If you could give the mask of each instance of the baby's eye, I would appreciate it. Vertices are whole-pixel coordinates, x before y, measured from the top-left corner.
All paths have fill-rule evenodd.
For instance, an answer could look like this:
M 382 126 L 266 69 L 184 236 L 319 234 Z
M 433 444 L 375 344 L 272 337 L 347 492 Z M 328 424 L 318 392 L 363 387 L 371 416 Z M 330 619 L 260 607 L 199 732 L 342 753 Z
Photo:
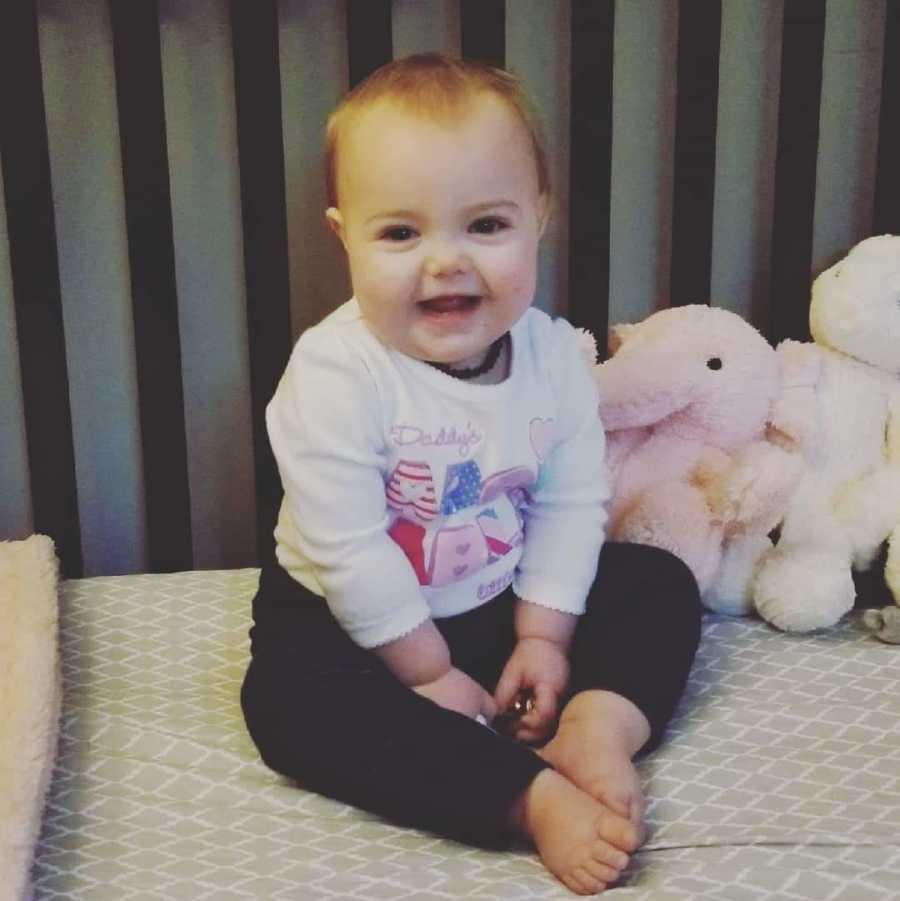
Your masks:
M 509 226 L 505 220 L 498 217 L 483 217 L 474 221 L 470 227 L 470 231 L 477 234 L 488 235 L 495 234 Z
M 415 235 L 414 230 L 407 226 L 401 226 L 391 226 L 383 230 L 379 236 L 383 240 L 394 242 L 403 242 L 411 240 Z

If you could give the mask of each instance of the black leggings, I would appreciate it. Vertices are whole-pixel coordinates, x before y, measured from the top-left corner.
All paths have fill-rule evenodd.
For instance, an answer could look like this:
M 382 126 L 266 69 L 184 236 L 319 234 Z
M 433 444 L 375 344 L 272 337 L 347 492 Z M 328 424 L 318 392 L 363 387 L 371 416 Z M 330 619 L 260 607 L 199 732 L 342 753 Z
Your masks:
M 309 593 L 278 566 L 264 569 L 253 605 L 254 627 L 250 630 L 252 659 L 242 687 L 241 700 L 248 729 L 266 765 L 309 789 L 371 811 L 399 823 L 428 830 L 476 845 L 498 846 L 510 839 L 508 816 L 513 803 L 546 764 L 533 750 L 465 716 L 442 708 L 398 682 L 376 655 L 357 646 L 336 623 L 322 599 Z M 699 639 L 701 611 L 697 584 L 685 564 L 665 551 L 640 545 L 606 544 L 601 552 L 598 574 L 572 641 L 570 694 L 593 687 L 613 691 L 633 701 L 648 719 L 652 731 L 643 753 L 658 745 L 687 679 Z M 515 596 L 509 591 L 468 613 L 434 621 L 450 646 L 453 663 L 492 692 L 514 645 L 513 615 Z

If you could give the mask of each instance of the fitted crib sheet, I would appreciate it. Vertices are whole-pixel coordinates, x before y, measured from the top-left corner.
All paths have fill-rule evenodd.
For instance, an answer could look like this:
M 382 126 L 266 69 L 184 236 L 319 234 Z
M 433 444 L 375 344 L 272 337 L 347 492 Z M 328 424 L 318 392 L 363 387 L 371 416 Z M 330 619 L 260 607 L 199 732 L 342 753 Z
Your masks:
M 37 899 L 149 901 L 256 899 L 411 899 L 561 899 L 573 897 L 544 870 L 531 850 L 486 851 L 392 824 L 301 789 L 264 768 L 243 728 L 237 693 L 247 657 L 250 602 L 259 573 L 251 569 L 83 579 L 62 583 L 61 632 L 65 693 L 60 750 L 33 872 Z M 780 634 L 757 620 L 708 615 L 692 679 L 663 747 L 640 765 L 650 799 L 648 839 L 621 883 L 604 897 L 639 899 L 804 899 L 850 901 L 900 898 L 900 648 L 881 644 L 863 633 L 852 617 L 833 630 L 806 636 Z

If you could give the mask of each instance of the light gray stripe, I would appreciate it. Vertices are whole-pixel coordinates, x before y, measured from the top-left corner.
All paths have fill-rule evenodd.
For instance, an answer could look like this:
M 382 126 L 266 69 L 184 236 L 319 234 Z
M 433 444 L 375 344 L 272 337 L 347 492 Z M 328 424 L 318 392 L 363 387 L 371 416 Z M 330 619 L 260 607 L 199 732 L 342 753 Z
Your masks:
M 459 55 L 460 49 L 459 0 L 392 0 L 392 34 L 394 59 L 414 53 L 436 51 Z
M 761 0 L 750 5 L 743 0 L 723 0 L 719 88 L 711 286 L 712 304 L 726 308 L 759 324 L 766 322 L 769 305 L 769 279 L 781 52 L 783 0 Z
M 175 245 L 194 564 L 197 569 L 252 565 L 256 550 L 255 503 L 249 386 L 248 334 L 243 259 L 232 54 L 226 0 L 197 0 L 188 5 L 176 0 L 162 0 L 160 6 L 162 59 Z
M 616 3 L 615 23 L 610 284 L 610 322 L 636 322 L 668 303 L 670 266 L 675 82 L 676 76 L 677 4 L 663 0 Z
M 326 205 L 322 168 L 322 148 L 326 118 L 345 91 L 348 83 L 346 39 L 342 4 L 311 4 L 297 0 L 282 0 L 279 7 L 283 123 L 292 323 L 294 338 L 350 297 L 350 284 L 342 249 L 324 222 Z
M 59 0 L 45 0 L 40 5 L 40 37 L 71 404 L 76 471 L 85 575 L 134 572 L 145 565 L 144 505 L 132 318 L 110 25 L 105 2 L 86 0 L 76 5 Z
M 543 125 L 554 188 L 553 216 L 543 239 L 540 253 L 536 305 L 545 311 L 565 313 L 567 309 L 568 279 L 569 151 L 570 118 L 569 114 L 570 22 L 569 3 L 561 0 L 519 0 L 510 8 L 508 3 L 506 23 L 506 66 L 520 76 L 536 106 Z
M 858 241 L 871 234 L 877 152 L 884 36 L 886 15 L 885 0 L 829 0 L 827 5 L 814 228 L 812 267 L 814 275 L 841 257 Z

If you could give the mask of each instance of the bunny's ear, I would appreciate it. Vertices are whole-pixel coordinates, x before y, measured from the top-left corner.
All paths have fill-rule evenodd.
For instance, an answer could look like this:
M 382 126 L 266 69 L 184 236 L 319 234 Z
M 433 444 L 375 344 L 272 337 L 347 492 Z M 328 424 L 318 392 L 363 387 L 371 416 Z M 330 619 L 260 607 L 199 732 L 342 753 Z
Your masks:
M 776 351 L 781 377 L 781 390 L 770 411 L 767 428 L 768 438 L 788 450 L 798 450 L 811 447 L 819 433 L 819 404 L 816 393 L 821 374 L 822 360 L 817 345 L 811 342 L 802 343 L 787 338 L 777 346 Z
M 607 344 L 609 356 L 613 355 L 628 339 L 636 329 L 637 325 L 624 323 L 611 326 L 608 330 L 608 340 Z

